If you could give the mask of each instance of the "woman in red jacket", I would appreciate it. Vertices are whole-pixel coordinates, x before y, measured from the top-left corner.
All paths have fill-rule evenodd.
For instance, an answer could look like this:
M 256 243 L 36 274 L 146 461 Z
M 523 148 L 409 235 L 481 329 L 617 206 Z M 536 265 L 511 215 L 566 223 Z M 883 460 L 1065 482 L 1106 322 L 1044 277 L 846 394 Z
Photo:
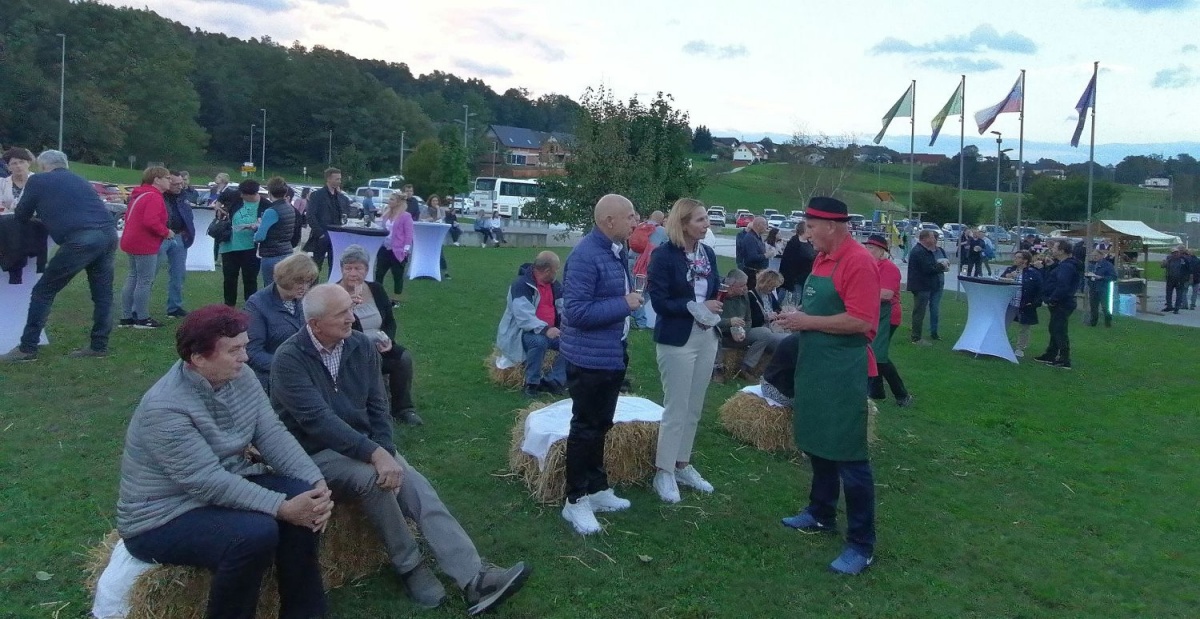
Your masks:
M 158 254 L 163 241 L 174 236 L 168 227 L 168 216 L 163 194 L 170 184 L 168 170 L 162 167 L 150 167 L 144 171 L 141 185 L 131 192 L 125 217 L 125 225 L 120 241 L 120 247 L 129 257 L 129 272 L 122 291 L 122 304 L 123 312 L 119 326 L 146 329 L 159 328 L 162 324 L 149 317 L 149 299 L 157 268 Z

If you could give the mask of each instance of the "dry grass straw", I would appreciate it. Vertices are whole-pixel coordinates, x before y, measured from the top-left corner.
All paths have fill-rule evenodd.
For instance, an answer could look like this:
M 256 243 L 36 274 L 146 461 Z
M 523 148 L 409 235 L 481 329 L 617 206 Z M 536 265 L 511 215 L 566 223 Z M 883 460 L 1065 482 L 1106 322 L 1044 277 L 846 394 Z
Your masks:
M 748 393 L 739 391 L 723 404 L 719 411 L 721 425 L 735 438 L 759 449 L 770 452 L 795 451 L 793 423 L 793 410 L 789 407 L 781 407 L 771 406 L 764 398 Z M 873 401 L 867 399 L 868 415 L 867 434 L 869 445 L 877 442 L 877 424 L 878 408 Z
M 491 381 L 498 386 L 508 389 L 520 389 L 524 387 L 524 363 L 505 369 L 496 368 L 496 361 L 499 356 L 499 352 L 495 350 L 484 360 Z M 549 374 L 559 352 L 550 349 L 543 358 L 543 373 Z
M 377 572 L 388 560 L 381 541 L 357 503 L 339 503 L 322 538 L 320 557 L 324 587 L 328 591 Z M 150 569 L 139 577 L 130 593 L 130 613 L 126 619 L 202 619 L 206 608 L 211 572 L 200 568 L 165 565 Z M 120 537 L 114 529 L 97 545 L 89 550 L 85 568 L 87 587 L 94 593 L 98 579 L 108 563 L 113 548 Z M 258 610 L 258 617 L 277 617 L 279 602 L 273 567 L 264 579 Z
M 614 485 L 643 484 L 653 475 L 659 423 L 650 422 L 616 423 L 607 434 L 605 442 L 605 466 L 610 484 Z M 509 468 L 521 477 L 533 498 L 537 501 L 548 504 L 560 503 L 565 495 L 565 456 L 566 440 L 562 439 L 552 444 L 547 455 L 545 469 L 540 469 L 538 459 L 520 450 L 524 437 L 525 419 L 533 412 L 547 406 L 547 403 L 536 403 L 516 412 L 509 457 Z

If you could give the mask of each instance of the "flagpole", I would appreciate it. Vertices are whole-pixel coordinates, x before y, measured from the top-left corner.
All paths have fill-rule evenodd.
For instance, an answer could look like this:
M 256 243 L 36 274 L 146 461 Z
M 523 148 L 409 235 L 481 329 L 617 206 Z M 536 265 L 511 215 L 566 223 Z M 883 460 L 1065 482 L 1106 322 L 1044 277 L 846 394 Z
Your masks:
M 963 223 L 963 203 L 964 181 L 964 161 L 965 135 L 965 75 L 961 75 L 960 88 L 960 145 L 959 158 L 960 162 L 959 169 L 958 215 L 957 223 Z
M 1021 225 L 1023 186 L 1023 143 L 1024 121 L 1024 102 L 1027 94 L 1026 90 L 1025 75 L 1026 71 L 1022 68 L 1020 77 L 1021 85 L 1021 99 L 1019 141 L 1017 175 L 1017 195 L 1016 199 L 1017 209 L 1017 220 L 1018 232 Z
M 1087 213 L 1085 231 L 1085 247 L 1090 255 L 1093 244 L 1092 226 L 1093 210 L 1094 155 L 1095 135 L 1095 106 L 1098 71 L 1098 61 L 1095 61 L 1092 82 L 1093 86 L 1091 96 L 1091 119 L 1088 174 L 1087 195 Z M 1096 280 L 1085 278 L 1087 282 L 1087 292 L 1089 296 L 1093 294 L 1092 288 L 1097 284 Z M 1088 318 L 1092 325 L 1097 321 L 1097 315 L 1089 315 Z M 1104 300 L 1111 308 L 1111 298 Z M 1092 307 L 1091 302 L 1088 309 Z M 1109 293 L 1113 293 L 1110 288 Z
M 915 98 L 916 80 L 914 79 L 911 84 L 912 98 L 912 108 L 910 116 L 910 147 L 908 203 L 909 207 L 908 218 L 911 222 L 913 214 L 913 195 L 915 147 Z

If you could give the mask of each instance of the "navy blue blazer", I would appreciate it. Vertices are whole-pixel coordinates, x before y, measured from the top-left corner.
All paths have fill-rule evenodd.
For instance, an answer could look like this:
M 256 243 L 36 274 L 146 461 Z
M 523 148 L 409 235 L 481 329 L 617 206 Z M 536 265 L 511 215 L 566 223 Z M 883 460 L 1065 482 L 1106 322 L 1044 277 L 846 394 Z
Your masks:
M 653 339 L 656 343 L 673 346 L 684 346 L 690 337 L 694 320 L 687 308 L 687 303 L 696 299 L 694 288 L 688 277 L 690 264 L 683 249 L 671 242 L 667 242 L 655 249 L 651 255 L 647 276 L 647 293 L 657 316 Z M 715 253 L 710 247 L 700 242 L 699 247 L 705 252 L 711 266 L 708 278 L 709 285 L 706 300 L 716 299 L 720 283 L 719 269 Z

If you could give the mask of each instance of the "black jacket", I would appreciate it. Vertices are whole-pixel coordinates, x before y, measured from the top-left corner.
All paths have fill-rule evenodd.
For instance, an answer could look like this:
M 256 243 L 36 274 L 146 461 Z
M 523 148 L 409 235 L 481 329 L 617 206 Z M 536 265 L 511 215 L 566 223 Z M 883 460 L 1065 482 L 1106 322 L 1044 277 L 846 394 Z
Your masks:
M 351 202 L 348 196 L 342 191 L 337 191 L 336 196 L 326 187 L 321 187 L 310 194 L 306 210 L 307 222 L 311 229 L 311 238 L 317 238 L 324 235 L 328 227 L 341 225 L 342 217 L 349 215 Z
M 795 291 L 808 277 L 811 272 L 817 253 L 812 244 L 795 235 L 789 240 L 785 246 L 780 259 L 780 272 L 784 279 L 783 288 L 789 291 Z
M 1056 264 L 1050 272 L 1043 284 L 1043 296 L 1045 303 L 1049 306 L 1061 306 L 1073 310 L 1076 306 L 1075 292 L 1079 289 L 1081 275 L 1083 271 L 1081 263 L 1071 255 Z
M 931 251 L 919 243 L 911 249 L 908 258 L 907 290 L 911 292 L 920 292 L 941 290 L 944 286 L 944 275 L 945 271 L 937 261 L 946 257 L 944 250 L 938 247 Z
M 35 257 L 37 273 L 43 273 L 47 262 L 48 235 L 44 226 L 35 221 L 23 222 L 18 221 L 15 215 L 0 215 L 0 269 L 8 273 L 10 286 L 23 283 L 23 273 L 30 257 Z
M 739 269 L 756 271 L 768 268 L 769 262 L 765 252 L 765 242 L 753 231 L 747 228 L 737 234 L 735 248 L 736 263 Z
M 670 241 L 653 250 L 651 254 L 647 274 L 647 285 L 646 290 L 657 318 L 652 341 L 661 344 L 681 347 L 687 343 L 695 320 L 687 308 L 688 302 L 695 300 L 695 290 L 688 278 L 690 264 L 683 249 Z M 720 283 L 719 269 L 714 250 L 700 242 L 698 249 L 705 252 L 710 265 L 706 300 L 716 299 Z

